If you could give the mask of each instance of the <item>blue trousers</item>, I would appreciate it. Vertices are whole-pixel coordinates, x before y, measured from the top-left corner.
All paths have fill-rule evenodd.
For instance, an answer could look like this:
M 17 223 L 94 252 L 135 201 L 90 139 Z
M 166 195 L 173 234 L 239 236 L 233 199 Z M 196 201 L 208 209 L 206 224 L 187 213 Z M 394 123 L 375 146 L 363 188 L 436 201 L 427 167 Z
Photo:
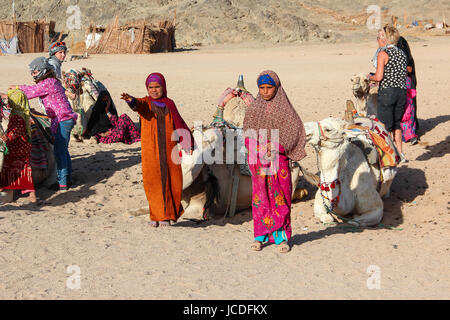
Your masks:
M 68 181 L 72 181 L 72 164 L 68 148 L 71 134 L 71 132 L 75 124 L 75 120 L 67 120 L 59 123 L 55 136 L 54 149 L 54 153 L 56 161 L 57 169 L 57 176 L 58 182 L 60 186 L 67 186 Z

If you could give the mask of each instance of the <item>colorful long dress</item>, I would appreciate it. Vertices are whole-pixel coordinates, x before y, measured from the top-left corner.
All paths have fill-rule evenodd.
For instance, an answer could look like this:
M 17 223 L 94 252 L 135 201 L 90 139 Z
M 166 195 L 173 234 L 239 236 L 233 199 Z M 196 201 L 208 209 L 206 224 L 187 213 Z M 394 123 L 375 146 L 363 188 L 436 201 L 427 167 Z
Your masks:
M 142 123 L 141 131 L 142 161 L 142 169 L 144 188 L 149 205 L 150 211 L 150 219 L 153 221 L 177 221 L 183 213 L 183 208 L 181 205 L 182 183 L 182 172 L 180 163 L 180 159 L 176 160 L 178 164 L 174 162 L 174 157 L 179 157 L 177 141 L 172 141 L 171 137 L 175 128 L 174 121 L 171 113 L 167 106 L 156 106 L 157 102 L 153 101 L 148 97 L 140 99 L 134 99 L 135 107 L 132 109 L 139 113 Z
M 291 175 L 289 165 L 289 160 L 282 145 L 278 145 L 278 157 L 273 161 L 264 161 L 264 155 L 268 148 L 263 144 L 259 143 L 253 139 L 246 139 L 246 146 L 249 152 L 248 158 L 249 168 L 252 175 L 252 213 L 254 225 L 254 239 L 261 242 L 271 242 L 277 245 L 284 241 L 288 241 L 291 237 L 292 232 L 290 215 L 291 207 L 291 196 L 292 192 Z
M 34 190 L 34 186 L 32 178 L 32 173 L 30 163 L 31 142 L 28 137 L 25 121 L 23 118 L 17 115 L 10 115 L 8 126 L 6 133 L 8 139 L 6 143 L 9 153 L 4 157 L 4 161 L 2 169 L 0 173 L 0 188 L 6 189 L 25 190 Z
M 133 122 L 127 114 L 122 114 L 119 118 L 115 115 L 111 115 L 109 119 L 112 126 L 110 130 L 110 134 L 106 136 L 96 135 L 97 138 L 100 143 L 108 144 L 122 142 L 126 144 L 130 144 L 141 141 L 141 137 L 139 132 Z
M 407 93 L 405 111 L 401 123 L 400 123 L 402 131 L 402 137 L 404 142 L 408 142 L 410 140 L 419 136 L 416 133 L 417 126 L 415 106 L 414 99 L 416 96 L 416 90 L 412 88 L 412 79 L 408 76 L 406 81 L 407 89 Z
M 249 154 L 248 159 L 249 167 L 252 174 L 252 212 L 254 224 L 254 240 L 262 242 L 270 241 L 280 245 L 284 241 L 289 241 L 292 233 L 290 213 L 291 207 L 292 186 L 289 159 L 299 161 L 306 156 L 305 147 L 306 135 L 302 120 L 290 102 L 281 84 L 279 77 L 275 72 L 268 70 L 260 74 L 257 81 L 258 87 L 264 84 L 268 84 L 276 87 L 276 92 L 273 98 L 266 101 L 260 94 L 248 108 L 244 120 L 244 130 L 247 137 L 246 146 Z M 273 158 L 269 163 L 266 157 L 269 144 Z

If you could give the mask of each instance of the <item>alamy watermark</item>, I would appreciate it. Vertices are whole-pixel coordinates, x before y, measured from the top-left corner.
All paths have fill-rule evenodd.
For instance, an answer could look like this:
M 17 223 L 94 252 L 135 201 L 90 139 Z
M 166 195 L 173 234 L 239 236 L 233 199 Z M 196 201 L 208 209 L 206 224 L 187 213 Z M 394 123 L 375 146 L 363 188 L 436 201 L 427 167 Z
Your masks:
M 378 290 L 381 289 L 381 270 L 379 266 L 375 265 L 369 265 L 366 272 L 370 275 L 366 282 L 367 288 L 371 290 L 376 289 Z
M 71 265 L 67 267 L 66 271 L 70 276 L 67 278 L 66 283 L 66 287 L 69 289 L 73 290 L 77 290 L 81 289 L 81 268 L 77 265 Z
M 68 29 L 68 30 L 72 31 L 73 30 L 80 30 L 81 28 L 81 10 L 79 6 L 77 5 L 72 5 L 67 8 L 66 12 L 69 16 L 66 21 L 66 25 Z
M 367 8 L 366 13 L 371 14 L 368 18 L 366 22 L 366 25 L 368 29 L 373 29 L 377 30 L 381 28 L 381 8 L 377 5 L 369 5 Z

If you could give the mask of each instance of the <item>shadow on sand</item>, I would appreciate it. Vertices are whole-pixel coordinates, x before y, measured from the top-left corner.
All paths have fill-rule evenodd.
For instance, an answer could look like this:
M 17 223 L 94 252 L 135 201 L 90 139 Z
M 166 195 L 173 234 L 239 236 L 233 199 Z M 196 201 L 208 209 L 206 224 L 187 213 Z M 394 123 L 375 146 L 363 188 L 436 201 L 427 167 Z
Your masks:
M 68 191 L 60 192 L 52 198 L 55 192 L 42 186 L 37 188 L 37 195 L 39 200 L 37 204 L 25 204 L 20 206 L 7 204 L 0 207 L 3 210 L 17 210 L 40 211 L 42 208 L 60 206 L 70 202 L 75 203 L 96 193 L 95 186 L 98 184 L 104 184 L 115 173 L 123 169 L 131 167 L 141 162 L 141 147 L 124 150 L 116 150 L 100 151 L 93 154 L 85 154 L 72 156 L 72 161 L 74 185 Z M 116 153 L 124 153 L 127 155 L 119 156 L 115 156 Z
M 419 156 L 416 160 L 421 161 L 426 161 L 432 159 L 430 158 L 435 158 L 442 157 L 449 153 L 450 153 L 450 136 L 447 136 L 446 139 L 434 145 L 430 146 L 426 146 L 425 148 L 427 152 Z
M 402 206 L 406 203 L 411 203 L 419 196 L 424 194 L 428 186 L 424 172 L 422 170 L 401 166 L 391 187 L 391 193 L 389 198 L 384 200 L 384 212 L 382 221 L 378 226 L 362 228 L 351 226 L 345 223 L 333 224 L 323 230 L 316 231 L 298 234 L 298 230 L 294 230 L 293 235 L 290 241 L 290 245 L 300 245 L 306 242 L 319 240 L 332 235 L 349 233 L 362 232 L 367 229 L 368 230 L 386 229 L 395 231 L 403 222 L 403 217 Z M 180 227 L 186 227 L 201 228 L 213 225 L 224 226 L 227 224 L 231 224 L 235 225 L 244 223 L 252 220 L 251 209 L 238 213 L 235 217 L 225 219 L 221 218 L 207 221 L 180 220 L 175 226 Z M 299 185 L 306 188 L 309 192 L 309 196 L 299 201 L 308 201 L 314 198 L 317 188 L 305 182 Z
M 420 128 L 418 132 L 419 137 L 430 131 L 440 124 L 446 122 L 450 120 L 450 115 L 443 115 L 428 119 L 422 119 L 424 120 L 419 119 L 420 124 Z

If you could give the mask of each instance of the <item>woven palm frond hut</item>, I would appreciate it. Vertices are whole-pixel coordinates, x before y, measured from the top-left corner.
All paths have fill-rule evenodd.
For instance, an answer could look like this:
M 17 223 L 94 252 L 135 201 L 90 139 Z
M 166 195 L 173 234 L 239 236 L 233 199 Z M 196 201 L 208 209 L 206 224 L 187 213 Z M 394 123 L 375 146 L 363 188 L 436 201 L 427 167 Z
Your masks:
M 118 17 L 116 17 L 113 23 L 107 27 L 103 33 L 99 42 L 95 47 L 90 47 L 88 52 L 92 54 L 124 54 L 128 53 L 135 54 L 140 54 L 162 52 L 173 52 L 175 45 L 175 25 L 170 21 L 162 21 L 157 24 L 151 23 L 147 21 L 142 21 L 132 22 L 122 25 L 118 25 Z
M 50 35 L 54 33 L 55 23 L 54 21 L 47 22 L 40 20 L 25 22 L 19 22 L 14 20 L 10 21 L 0 21 L 0 39 L 10 40 L 15 36 L 17 36 L 18 40 L 19 49 L 21 53 L 30 53 L 45 52 L 47 49 Z

